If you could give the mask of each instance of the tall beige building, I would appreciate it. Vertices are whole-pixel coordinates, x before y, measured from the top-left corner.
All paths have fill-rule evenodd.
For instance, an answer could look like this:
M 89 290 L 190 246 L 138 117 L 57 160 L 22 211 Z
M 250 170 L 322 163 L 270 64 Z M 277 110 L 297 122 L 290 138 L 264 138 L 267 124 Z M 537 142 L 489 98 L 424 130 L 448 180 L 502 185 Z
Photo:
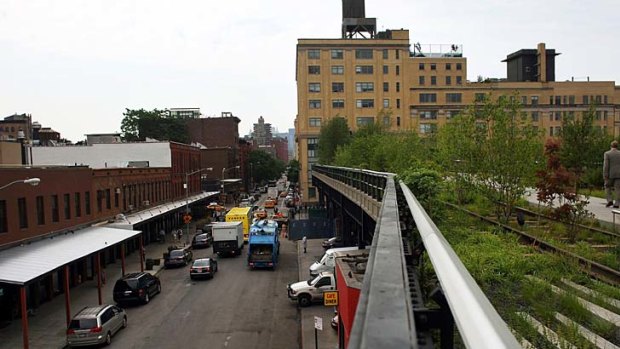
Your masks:
M 467 81 L 467 60 L 463 55 L 462 46 L 457 44 L 445 45 L 410 45 L 409 30 L 401 29 L 375 33 L 375 18 L 350 17 L 351 12 L 343 7 L 342 39 L 298 39 L 296 72 L 298 105 L 298 113 L 295 122 L 298 158 L 301 165 L 300 182 L 304 201 L 317 201 L 317 193 L 311 185 L 310 168 L 318 160 L 317 147 L 321 125 L 334 116 L 345 117 L 351 131 L 370 123 L 380 122 L 393 131 L 415 131 L 422 135 L 434 132 L 443 124 L 475 102 L 490 94 L 495 97 L 517 95 L 531 119 L 549 137 L 557 136 L 564 118 L 579 117 L 593 104 L 597 105 L 597 125 L 615 135 L 619 135 L 620 105 L 620 88 L 612 81 L 573 81 L 555 82 L 555 51 L 547 49 L 543 43 L 536 48 L 520 50 L 507 56 L 507 78 L 472 82 Z

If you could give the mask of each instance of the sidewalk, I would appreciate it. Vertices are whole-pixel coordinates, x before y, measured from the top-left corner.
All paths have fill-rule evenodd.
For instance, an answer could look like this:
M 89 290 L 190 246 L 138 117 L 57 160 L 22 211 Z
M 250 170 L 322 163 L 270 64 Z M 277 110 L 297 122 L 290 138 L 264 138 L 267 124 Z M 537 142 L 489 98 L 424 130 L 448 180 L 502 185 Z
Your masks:
M 338 335 L 337 331 L 331 327 L 331 321 L 334 315 L 334 307 L 327 307 L 317 303 L 309 307 L 301 308 L 301 348 L 315 348 L 314 316 L 318 316 L 322 318 L 323 331 L 318 331 L 318 348 L 323 349 L 333 349 L 338 347 Z M 321 245 L 322 239 L 307 239 L 307 253 L 303 253 L 303 248 L 301 244 L 301 240 L 297 241 L 299 276 L 299 280 L 306 280 L 310 279 L 309 268 L 312 263 L 320 259 L 323 255 L 325 251 Z
M 65 348 L 65 336 L 66 326 L 64 293 L 54 297 L 51 301 L 41 304 L 35 313 L 28 318 L 30 348 Z M 84 307 L 98 304 L 97 280 L 88 280 L 77 286 L 70 289 L 70 311 L 72 316 Z M 7 326 L 0 330 L 0 348 L 23 348 L 21 319 L 15 319 Z M 113 288 L 115 283 L 121 276 L 121 263 L 120 259 L 113 263 L 109 264 L 104 268 L 106 281 L 102 288 L 102 300 L 104 304 L 114 304 L 113 297 Z M 160 259 L 159 265 L 154 265 L 152 270 L 144 270 L 156 276 L 163 268 L 163 253 L 167 251 L 167 247 L 173 243 L 171 234 L 166 234 L 166 243 L 154 242 L 145 247 L 145 258 Z M 138 252 L 125 256 L 125 273 L 140 272 L 140 260 Z M 190 232 L 195 231 L 196 223 L 191 223 Z M 182 237 L 181 246 L 187 237 Z M 189 242 L 194 235 L 190 234 Z

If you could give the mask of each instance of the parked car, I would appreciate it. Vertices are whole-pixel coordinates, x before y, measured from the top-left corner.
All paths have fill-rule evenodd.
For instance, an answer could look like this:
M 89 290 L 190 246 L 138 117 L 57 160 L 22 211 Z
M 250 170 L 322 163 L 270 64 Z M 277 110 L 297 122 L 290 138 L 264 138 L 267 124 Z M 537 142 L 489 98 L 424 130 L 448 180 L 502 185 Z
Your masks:
M 322 272 L 317 276 L 305 281 L 293 283 L 287 285 L 287 293 L 290 300 L 295 301 L 302 307 L 309 306 L 314 302 L 323 301 L 323 296 L 325 291 L 330 291 L 335 289 L 335 279 L 333 273 L 327 272 Z
M 197 278 L 213 278 L 218 269 L 217 261 L 212 258 L 202 258 L 195 260 L 190 268 L 190 278 L 193 280 Z
M 192 242 L 191 244 L 192 248 L 205 248 L 210 246 L 212 242 L 212 234 L 210 233 L 202 233 L 202 230 L 199 230 L 195 236 L 193 237 Z
M 193 256 L 192 251 L 186 248 L 182 249 L 174 249 L 169 251 L 169 253 L 164 256 L 164 265 L 166 268 L 184 266 L 188 265 L 191 260 L 192 262 Z
M 336 237 L 332 237 L 322 242 L 322 247 L 327 250 L 328 249 L 339 247 L 343 247 L 344 246 L 342 241 L 340 238 Z
M 151 297 L 161 292 L 161 284 L 159 278 L 146 272 L 137 272 L 128 274 L 116 281 L 113 291 L 113 298 L 115 302 L 122 305 L 129 302 L 136 301 L 146 304 L 150 301 Z
M 100 306 L 85 307 L 76 314 L 70 321 L 66 334 L 66 342 L 69 347 L 96 345 L 105 344 L 109 345 L 113 335 L 117 333 L 120 329 L 127 327 L 127 315 L 123 309 L 114 305 L 98 305 Z

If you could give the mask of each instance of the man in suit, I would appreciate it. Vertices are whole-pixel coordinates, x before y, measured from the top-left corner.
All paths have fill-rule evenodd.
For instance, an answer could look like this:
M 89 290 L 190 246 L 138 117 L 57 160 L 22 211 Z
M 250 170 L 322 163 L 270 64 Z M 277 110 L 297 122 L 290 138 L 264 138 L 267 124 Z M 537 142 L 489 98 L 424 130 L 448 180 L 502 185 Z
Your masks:
M 611 144 L 611 149 L 604 153 L 604 166 L 603 171 L 607 203 L 607 207 L 613 206 L 613 208 L 620 208 L 620 152 L 618 149 L 618 142 L 614 140 Z M 612 198 L 612 188 L 614 191 L 615 202 Z

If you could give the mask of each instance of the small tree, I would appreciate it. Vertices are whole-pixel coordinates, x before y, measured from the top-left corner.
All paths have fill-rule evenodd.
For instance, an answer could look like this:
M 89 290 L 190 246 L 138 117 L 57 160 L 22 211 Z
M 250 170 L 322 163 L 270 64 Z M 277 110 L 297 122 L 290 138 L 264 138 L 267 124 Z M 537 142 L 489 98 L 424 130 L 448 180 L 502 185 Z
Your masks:
M 555 218 L 563 222 L 567 225 L 567 234 L 570 241 L 574 243 L 578 230 L 578 225 L 593 215 L 586 209 L 589 202 L 588 197 L 578 195 L 575 190 L 575 183 L 578 179 L 577 175 L 569 171 L 560 162 L 561 144 L 558 140 L 549 139 L 545 145 L 546 168 L 537 172 L 536 176 L 538 180 L 536 184 L 538 200 L 545 205 Z
M 340 116 L 336 116 L 330 120 L 323 126 L 321 127 L 318 144 L 318 152 L 319 162 L 323 164 L 332 164 L 334 160 L 335 154 L 338 147 L 349 143 L 350 137 L 350 131 L 348 127 L 346 119 Z

